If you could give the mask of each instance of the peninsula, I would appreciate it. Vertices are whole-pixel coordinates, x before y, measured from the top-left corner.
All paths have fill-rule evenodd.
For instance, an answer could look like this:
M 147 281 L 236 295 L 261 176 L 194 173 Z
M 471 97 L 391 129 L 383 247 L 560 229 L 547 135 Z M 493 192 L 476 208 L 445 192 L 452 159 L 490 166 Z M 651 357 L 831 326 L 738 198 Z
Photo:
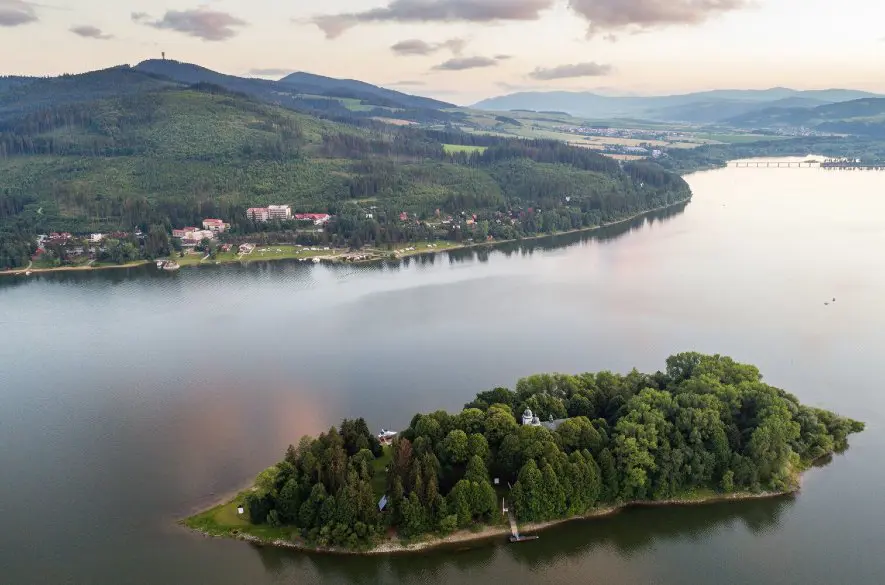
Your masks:
M 848 435 L 863 431 L 864 424 L 799 402 L 795 396 L 763 382 L 759 370 L 726 357 L 690 352 L 668 357 L 665 372 L 616 374 L 607 371 L 577 375 L 543 374 L 521 379 L 514 390 L 499 388 L 480 393 L 456 415 L 443 411 L 415 415 L 405 431 L 374 436 L 363 419 L 348 420 L 315 438 L 306 437 L 288 448 L 282 461 L 262 472 L 250 488 L 229 501 L 181 521 L 185 526 L 208 535 L 237 538 L 263 544 L 342 553 L 381 553 L 416 550 L 457 541 L 485 538 L 510 531 L 502 507 L 531 530 L 582 517 L 603 515 L 632 504 L 696 503 L 715 500 L 774 496 L 798 491 L 800 474 L 816 460 L 848 448 Z

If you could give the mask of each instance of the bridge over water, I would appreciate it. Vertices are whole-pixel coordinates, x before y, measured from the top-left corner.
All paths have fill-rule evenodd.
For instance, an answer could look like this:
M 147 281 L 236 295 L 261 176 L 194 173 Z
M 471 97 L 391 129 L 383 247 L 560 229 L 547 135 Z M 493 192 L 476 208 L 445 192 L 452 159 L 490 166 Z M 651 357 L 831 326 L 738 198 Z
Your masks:
M 817 168 L 825 170 L 885 170 L 885 163 L 865 163 L 849 161 L 795 161 L 791 162 L 787 161 L 734 161 L 727 164 L 728 168 Z

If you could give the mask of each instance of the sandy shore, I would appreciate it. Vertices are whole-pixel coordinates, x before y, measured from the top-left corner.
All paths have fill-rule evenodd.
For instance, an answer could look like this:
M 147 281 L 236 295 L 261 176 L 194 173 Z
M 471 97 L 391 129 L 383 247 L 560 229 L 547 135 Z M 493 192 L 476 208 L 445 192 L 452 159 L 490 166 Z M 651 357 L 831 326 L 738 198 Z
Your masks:
M 79 272 L 124 269 L 138 267 L 153 263 L 155 261 L 144 260 L 118 265 L 110 265 L 92 266 L 88 265 L 78 266 L 63 266 L 51 268 L 37 268 L 31 267 L 23 269 L 0 271 L 0 276 L 25 276 L 29 274 L 49 273 L 58 272 Z

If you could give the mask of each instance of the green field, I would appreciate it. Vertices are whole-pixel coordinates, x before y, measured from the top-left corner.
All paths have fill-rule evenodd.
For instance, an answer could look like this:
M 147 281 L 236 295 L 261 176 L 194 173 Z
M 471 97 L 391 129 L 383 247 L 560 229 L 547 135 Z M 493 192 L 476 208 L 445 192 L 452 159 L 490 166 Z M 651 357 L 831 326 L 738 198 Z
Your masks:
M 480 146 L 454 145 L 455 144 L 443 144 L 444 149 L 447 154 L 451 154 L 463 152 L 472 153 L 474 152 L 483 153 L 488 147 Z
M 784 136 L 776 136 L 757 134 L 729 134 L 707 133 L 699 133 L 694 136 L 704 140 L 713 141 L 726 144 L 739 144 L 763 141 L 784 140 L 791 138 Z
M 240 533 L 248 534 L 271 540 L 278 539 L 291 540 L 293 531 L 293 527 L 274 527 L 264 524 L 258 525 L 250 523 L 247 510 L 242 516 L 238 514 L 237 507 L 243 504 L 249 490 L 240 493 L 232 500 L 190 517 L 182 521 L 185 526 L 215 536 L 234 536 Z
M 392 462 L 392 451 L 390 446 L 384 447 L 382 456 L 372 461 L 373 475 L 371 483 L 374 493 L 379 500 L 385 494 L 387 487 L 387 466 Z

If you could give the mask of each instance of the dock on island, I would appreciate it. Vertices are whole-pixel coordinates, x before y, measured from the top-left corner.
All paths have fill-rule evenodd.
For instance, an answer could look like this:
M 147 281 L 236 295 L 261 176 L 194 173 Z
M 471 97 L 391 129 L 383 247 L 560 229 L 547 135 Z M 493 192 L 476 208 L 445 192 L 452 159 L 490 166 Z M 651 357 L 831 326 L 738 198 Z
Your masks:
M 513 543 L 536 540 L 540 537 L 539 536 L 533 535 L 520 535 L 514 513 L 509 509 L 505 507 L 504 509 L 508 516 L 511 531 L 511 535 L 508 540 Z

